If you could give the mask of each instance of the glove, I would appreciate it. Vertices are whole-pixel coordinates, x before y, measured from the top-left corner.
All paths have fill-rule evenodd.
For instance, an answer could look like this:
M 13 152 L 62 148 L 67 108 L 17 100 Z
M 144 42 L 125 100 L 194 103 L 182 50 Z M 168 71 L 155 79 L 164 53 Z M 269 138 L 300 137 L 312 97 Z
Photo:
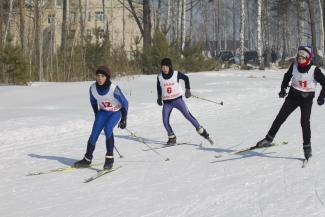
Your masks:
M 284 98 L 287 94 L 285 89 L 281 89 L 281 90 L 278 95 L 279 95 L 280 98 Z
M 157 104 L 160 106 L 162 106 L 162 98 L 160 96 L 157 100 Z
M 318 105 L 323 105 L 324 103 L 324 97 L 319 96 L 317 100 Z
M 122 117 L 118 125 L 118 128 L 125 129 L 127 124 L 126 121 L 126 117 Z
M 191 96 L 191 94 L 190 89 L 186 89 L 185 96 L 186 98 L 190 98 Z

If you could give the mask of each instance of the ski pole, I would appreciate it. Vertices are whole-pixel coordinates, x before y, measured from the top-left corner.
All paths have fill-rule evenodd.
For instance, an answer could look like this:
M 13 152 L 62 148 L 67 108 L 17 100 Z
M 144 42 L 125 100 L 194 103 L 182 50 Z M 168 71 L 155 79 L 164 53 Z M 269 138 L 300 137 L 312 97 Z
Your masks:
M 154 149 L 141 138 L 139 137 L 133 132 L 127 128 L 125 128 L 128 132 L 140 142 L 144 144 L 151 150 L 158 155 L 163 158 L 165 158 L 165 161 L 169 161 L 170 160 L 169 158 L 162 155 Z
M 223 101 L 219 102 L 217 102 L 207 99 L 194 95 L 192 95 L 192 97 L 202 100 L 214 103 L 215 104 L 223 105 Z
M 122 156 L 114 144 L 114 147 L 120 158 L 123 158 L 123 154 Z

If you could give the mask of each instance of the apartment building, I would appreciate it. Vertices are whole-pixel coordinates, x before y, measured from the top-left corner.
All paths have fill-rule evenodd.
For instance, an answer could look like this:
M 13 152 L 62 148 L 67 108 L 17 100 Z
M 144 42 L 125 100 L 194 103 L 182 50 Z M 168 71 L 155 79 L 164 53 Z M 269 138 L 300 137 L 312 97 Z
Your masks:
M 142 39 L 140 31 L 133 17 L 129 11 L 123 7 L 123 3 L 127 5 L 127 0 L 67 0 L 67 31 L 68 37 L 73 39 L 72 43 L 76 44 L 80 42 L 82 22 L 84 27 L 84 36 L 93 43 L 97 41 L 102 42 L 105 33 L 108 32 L 110 41 L 113 46 L 124 46 L 127 51 L 135 50 L 136 46 L 141 47 L 142 45 Z M 61 42 L 63 15 L 63 0 L 39 0 L 40 4 L 39 11 L 40 26 L 42 34 L 41 35 L 44 46 L 52 45 L 53 48 L 57 49 L 61 47 Z M 35 37 L 35 0 L 26 0 L 25 15 L 26 36 L 30 39 Z M 15 42 L 19 43 L 19 15 L 18 11 L 13 11 L 12 20 L 10 30 Z M 140 7 L 142 5 L 135 5 L 136 7 Z

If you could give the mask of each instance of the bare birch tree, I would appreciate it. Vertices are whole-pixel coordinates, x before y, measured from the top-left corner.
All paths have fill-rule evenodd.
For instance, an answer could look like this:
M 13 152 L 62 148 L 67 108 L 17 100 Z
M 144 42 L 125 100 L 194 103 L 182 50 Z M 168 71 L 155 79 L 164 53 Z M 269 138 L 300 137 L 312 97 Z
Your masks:
M 323 13 L 321 0 L 319 0 L 317 1 L 317 5 L 319 12 L 319 19 L 320 23 L 319 28 L 320 32 L 319 37 L 320 42 L 318 43 L 320 44 L 319 49 L 320 47 L 319 52 L 320 52 L 319 54 L 321 58 L 322 65 L 325 65 L 324 50 L 324 27 L 323 18 L 324 14 Z
M 2 50 L 3 42 L 3 23 L 4 19 L 3 6 L 3 1 L 0 1 L 0 51 Z
M 13 0 L 8 0 L 9 6 L 8 14 L 7 18 L 7 22 L 5 28 L 6 26 L 4 34 L 4 42 L 6 42 L 8 34 L 10 33 L 11 29 L 11 24 L 12 14 L 13 4 Z
M 301 45 L 305 44 L 304 38 L 304 13 L 305 15 L 304 6 L 304 0 L 297 0 L 297 10 L 298 14 L 297 18 L 298 26 L 298 44 Z
M 244 64 L 244 43 L 245 37 L 244 39 L 245 27 L 245 0 L 241 0 L 240 3 L 240 58 L 242 68 Z
M 319 61 L 319 56 L 317 47 L 317 43 L 316 34 L 317 34 L 316 27 L 315 7 L 314 2 L 313 0 L 308 0 L 309 12 L 310 18 L 311 34 L 312 40 L 312 44 L 313 54 L 315 55 L 316 61 L 317 66 L 320 62 Z
M 262 56 L 263 55 L 262 52 L 263 48 L 262 39 L 262 0 L 257 0 L 257 34 L 257 45 L 258 57 L 260 68 L 261 69 L 265 68 L 264 67 L 264 62 Z
M 20 35 L 21 45 L 24 55 L 26 51 L 26 43 L 25 26 L 25 9 L 24 0 L 19 0 L 19 6 L 20 22 Z

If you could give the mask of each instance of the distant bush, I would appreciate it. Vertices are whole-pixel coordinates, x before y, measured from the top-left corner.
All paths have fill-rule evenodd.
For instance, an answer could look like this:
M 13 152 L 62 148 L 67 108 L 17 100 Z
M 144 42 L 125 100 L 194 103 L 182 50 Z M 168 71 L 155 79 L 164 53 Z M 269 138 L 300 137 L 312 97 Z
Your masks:
M 10 84 L 26 85 L 28 81 L 28 68 L 29 70 L 28 64 L 24 56 L 20 47 L 16 46 L 14 46 L 10 43 L 6 43 L 3 49 L 0 53 L 0 68 L 2 76 L 1 77 L 2 82 Z

